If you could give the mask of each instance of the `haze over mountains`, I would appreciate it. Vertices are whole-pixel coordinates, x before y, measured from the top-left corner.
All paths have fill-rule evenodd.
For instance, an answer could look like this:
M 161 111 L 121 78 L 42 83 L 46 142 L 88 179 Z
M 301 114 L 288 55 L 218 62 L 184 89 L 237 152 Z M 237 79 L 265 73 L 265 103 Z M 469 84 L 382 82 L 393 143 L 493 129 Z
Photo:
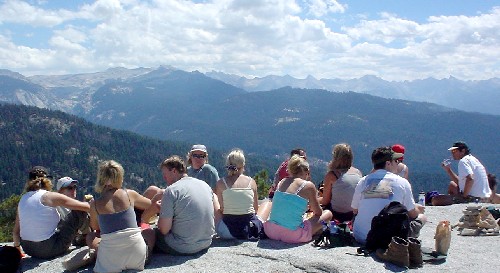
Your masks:
M 198 72 L 186 72 L 170 67 L 160 67 L 156 69 L 143 68 L 133 69 L 117 68 L 91 74 L 27 77 L 8 71 L 0 72 L 0 101 L 57 109 L 83 117 L 91 122 L 119 129 L 123 129 L 156 138 L 191 143 L 203 143 L 220 150 L 228 150 L 234 147 L 240 147 L 248 153 L 266 157 L 285 158 L 290 149 L 299 146 L 306 148 L 311 162 L 324 169 L 325 164 L 331 157 L 331 146 L 339 142 L 348 142 L 353 148 L 355 155 L 355 164 L 366 173 L 371 169 L 370 154 L 375 147 L 400 143 L 408 147 L 405 160 L 410 167 L 410 178 L 428 184 L 424 188 L 432 187 L 432 183 L 447 183 L 439 164 L 442 159 L 449 156 L 447 149 L 453 141 L 461 139 L 467 141 L 476 155 L 482 160 L 490 172 L 500 173 L 498 153 L 500 116 L 461 111 L 435 104 L 411 101 L 409 97 L 426 97 L 434 99 L 454 91 L 461 94 L 475 94 L 476 101 L 466 97 L 470 105 L 489 111 L 498 111 L 498 107 L 488 106 L 498 104 L 498 79 L 474 82 L 463 82 L 456 79 L 436 80 L 431 79 L 406 83 L 387 82 L 373 77 L 365 77 L 353 81 L 305 79 L 311 83 L 350 88 L 366 93 L 375 92 L 405 95 L 408 100 L 390 99 L 354 92 L 334 92 L 317 89 L 284 87 L 263 92 L 250 92 L 246 90 L 266 90 L 264 83 L 272 87 L 282 85 L 291 86 L 301 81 L 288 77 L 275 77 L 274 83 L 268 77 L 260 82 L 241 79 L 239 84 L 230 81 L 231 76 L 217 74 L 222 81 Z M 461 95 L 448 95 L 454 103 L 460 103 Z M 423 86 L 419 92 L 413 91 L 417 85 Z M 400 93 L 392 91 L 395 86 L 399 86 Z M 444 185 L 438 184 L 437 188 L 444 189 Z

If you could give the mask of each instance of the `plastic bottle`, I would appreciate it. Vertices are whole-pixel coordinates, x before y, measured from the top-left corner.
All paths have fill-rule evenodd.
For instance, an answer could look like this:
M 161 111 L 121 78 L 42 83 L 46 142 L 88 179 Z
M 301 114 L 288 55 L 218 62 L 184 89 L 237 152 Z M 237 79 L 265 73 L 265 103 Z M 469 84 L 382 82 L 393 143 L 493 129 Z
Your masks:
M 418 203 L 423 206 L 425 206 L 425 192 L 421 191 L 419 194 Z

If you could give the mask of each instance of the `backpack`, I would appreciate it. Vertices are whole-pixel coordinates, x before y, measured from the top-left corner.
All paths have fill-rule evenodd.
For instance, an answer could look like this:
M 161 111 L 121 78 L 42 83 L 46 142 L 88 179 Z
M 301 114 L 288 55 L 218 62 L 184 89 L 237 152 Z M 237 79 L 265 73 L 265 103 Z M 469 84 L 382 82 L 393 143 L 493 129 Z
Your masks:
M 387 249 L 389 244 L 394 236 L 395 236 L 407 239 L 410 231 L 410 221 L 408 216 L 406 207 L 397 201 L 393 201 L 384 207 L 377 216 L 372 219 L 371 228 L 367 235 L 366 244 L 365 248 L 368 252 L 372 252 L 378 249 Z
M 20 272 L 21 258 L 21 252 L 16 247 L 10 246 L 5 246 L 0 246 L 0 272 L 11 273 Z
M 326 248 L 338 247 L 353 246 L 355 241 L 352 232 L 352 221 L 341 223 L 336 221 L 332 221 L 329 223 L 323 223 L 323 231 L 319 237 L 312 244 L 317 247 Z

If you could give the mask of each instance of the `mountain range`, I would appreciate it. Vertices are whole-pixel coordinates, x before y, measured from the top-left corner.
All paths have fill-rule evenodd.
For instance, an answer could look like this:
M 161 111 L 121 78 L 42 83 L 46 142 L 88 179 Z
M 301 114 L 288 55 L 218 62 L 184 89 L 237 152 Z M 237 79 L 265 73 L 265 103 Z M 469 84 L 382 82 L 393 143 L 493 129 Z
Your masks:
M 366 173 L 371 170 L 370 155 L 374 147 L 402 143 L 407 149 L 405 160 L 410 168 L 410 179 L 422 189 L 445 188 L 447 178 L 439 166 L 442 159 L 449 156 L 448 147 L 456 140 L 465 140 L 491 173 L 499 173 L 500 169 L 498 154 L 498 134 L 500 127 L 500 116 L 462 111 L 432 103 L 381 97 L 358 92 L 333 92 L 322 89 L 293 88 L 289 86 L 267 90 L 261 85 L 248 92 L 248 85 L 240 78 L 241 84 L 231 83 L 230 76 L 225 80 L 215 79 L 213 73 L 188 72 L 169 67 L 160 67 L 156 69 L 142 68 L 133 69 L 117 68 L 96 73 L 59 76 L 36 76 L 26 77 L 11 71 L 0 71 L 0 101 L 31 105 L 64 111 L 84 118 L 93 123 L 130 131 L 158 139 L 188 143 L 203 143 L 212 148 L 226 151 L 234 147 L 239 147 L 249 154 L 265 158 L 284 159 L 292 148 L 299 146 L 307 149 L 309 161 L 321 170 L 325 170 L 326 163 L 331 157 L 331 146 L 340 142 L 348 142 L 353 148 L 356 166 Z M 426 94 L 439 93 L 444 89 L 438 83 L 433 91 L 429 86 L 434 81 L 441 84 L 451 80 L 460 85 L 457 79 L 437 80 L 420 80 Z M 365 79 L 364 86 L 374 86 L 383 80 L 372 77 L 365 77 L 358 80 L 359 85 Z M 491 89 L 492 94 L 498 93 L 498 79 L 480 82 Z M 292 77 L 276 77 L 278 85 L 291 85 Z M 486 88 L 479 90 L 469 90 L 468 93 L 482 93 Z M 497 104 L 498 100 L 490 99 L 489 104 Z M 322 178 L 322 173 L 315 175 L 318 180 Z M 310 77 L 309 82 L 316 82 Z

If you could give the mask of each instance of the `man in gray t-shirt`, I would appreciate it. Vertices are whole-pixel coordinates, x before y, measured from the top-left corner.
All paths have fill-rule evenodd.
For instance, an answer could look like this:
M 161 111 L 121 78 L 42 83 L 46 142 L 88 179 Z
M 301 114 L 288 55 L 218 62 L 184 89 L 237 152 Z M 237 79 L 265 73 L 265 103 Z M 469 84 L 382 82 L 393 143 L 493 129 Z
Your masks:
M 214 220 L 214 202 L 212 190 L 205 182 L 198 179 L 186 176 L 186 167 L 182 159 L 177 156 L 172 156 L 163 161 L 161 165 L 161 169 L 164 179 L 167 183 L 168 187 L 164 190 L 161 202 L 155 202 L 143 214 L 146 218 L 155 213 L 160 213 L 156 235 L 156 246 L 162 251 L 169 254 L 178 255 L 194 254 L 206 249 L 211 245 L 212 237 L 215 233 Z

